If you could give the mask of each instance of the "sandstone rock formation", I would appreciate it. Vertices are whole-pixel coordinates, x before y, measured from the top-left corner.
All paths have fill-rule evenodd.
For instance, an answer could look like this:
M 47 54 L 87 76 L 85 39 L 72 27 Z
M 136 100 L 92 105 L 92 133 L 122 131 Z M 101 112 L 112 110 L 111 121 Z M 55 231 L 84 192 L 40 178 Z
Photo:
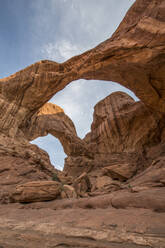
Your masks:
M 115 172 L 120 171 L 120 176 L 118 173 L 118 178 L 128 179 L 136 174 L 139 170 L 143 170 L 152 160 L 145 156 L 146 150 L 162 142 L 162 133 L 164 129 L 164 117 L 162 114 L 152 111 L 141 102 L 136 102 L 129 96 L 125 93 L 121 92 L 116 92 L 108 96 L 97 104 L 94 109 L 93 120 L 91 127 L 91 132 L 87 134 L 83 141 L 86 143 L 89 150 L 93 151 L 94 155 L 90 158 L 85 156 L 80 156 L 79 152 L 75 157 L 70 156 L 66 158 L 65 162 L 64 171 L 70 175 L 74 176 L 80 174 L 84 171 L 93 173 L 93 171 L 99 170 L 96 175 L 100 174 L 102 168 L 107 167 L 111 168 L 112 173 L 117 176 Z
M 103 175 L 109 176 L 111 178 L 115 180 L 119 180 L 119 181 L 123 182 L 127 180 L 133 176 L 134 176 L 135 171 L 136 172 L 135 168 L 131 168 L 133 167 L 129 164 L 117 164 L 113 165 L 113 164 L 111 165 L 103 168 Z
M 70 185 L 62 185 L 61 189 L 61 193 L 60 197 L 63 199 L 67 198 L 72 199 L 78 198 L 78 196 L 76 192 L 75 188 Z
M 23 184 L 18 185 L 13 193 L 11 197 L 13 202 L 27 202 L 44 201 L 57 199 L 61 192 L 61 186 L 59 182 L 51 181 L 45 181 L 37 182 L 33 181 L 35 182 L 30 182 Z
M 165 248 L 165 175 L 164 165 L 165 137 L 165 87 L 165 5 L 164 0 L 137 0 L 130 9 L 122 22 L 112 37 L 94 48 L 61 64 L 47 60 L 38 62 L 0 81 L 0 203 L 8 203 L 7 205 L 0 204 L 0 247 L 41 247 L 41 240 L 43 247 L 54 247 L 63 248 L 67 247 L 132 248 Z M 78 138 L 72 121 L 66 116 L 61 108 L 47 102 L 52 96 L 72 81 L 80 78 L 87 79 L 97 79 L 117 82 L 134 91 L 141 101 L 137 102 L 124 93 L 119 92 L 111 95 L 104 99 L 96 105 L 90 133 L 82 140 Z M 28 142 L 37 137 L 46 135 L 49 132 L 60 140 L 67 155 L 64 172 L 57 171 L 51 164 L 47 154 L 36 146 Z M 57 174 L 58 182 L 52 182 L 54 174 Z M 17 203 L 9 203 L 11 198 Z M 18 202 L 29 202 L 25 205 Z M 80 195 L 83 199 L 77 199 Z
M 118 82 L 132 90 L 148 106 L 158 111 L 165 112 L 164 95 L 164 71 L 165 51 L 164 46 L 165 42 L 164 27 L 164 0 L 160 0 L 156 1 L 152 0 L 137 0 L 129 11 L 121 24 L 112 37 L 95 48 L 90 50 L 79 56 L 74 57 L 67 61 L 60 64 L 50 61 L 40 61 L 20 71 L 9 77 L 0 80 L 0 97 L 1 101 L 0 106 L 1 119 L 0 124 L 0 130 L 5 134 L 14 137 L 20 133 L 20 128 L 24 127 L 34 114 L 56 93 L 72 81 L 81 78 L 88 79 L 97 79 Z
M 48 154 L 44 151 L 40 149 L 35 145 L 29 144 L 27 141 L 23 140 L 22 141 L 14 140 L 0 133 L 0 202 L 8 202 L 8 197 L 10 192 L 19 184 L 20 184 L 32 181 L 52 180 L 53 174 L 58 171 L 51 165 Z
M 158 131 L 162 117 L 159 113 L 153 112 L 149 109 L 141 102 L 136 102 L 129 96 L 123 92 L 117 92 L 113 93 L 101 101 L 95 106 L 94 111 L 93 118 L 93 122 L 91 126 L 91 133 L 87 134 L 84 140 L 88 143 L 95 144 L 91 145 L 95 152 L 96 153 L 109 153 L 109 151 L 112 153 L 129 152 L 133 152 L 142 150 L 146 146 L 152 145 L 158 141 L 156 140 L 160 140 L 161 133 Z
M 88 173 L 82 173 L 79 177 L 75 179 L 73 185 L 78 196 L 84 197 L 82 196 L 87 195 L 86 193 L 91 191 L 91 183 L 87 174 Z
M 6 248 L 15 247 L 22 247 L 26 248 L 33 247 L 44 247 L 71 248 L 75 247 L 84 248 L 88 247 L 91 248 L 137 248 L 164 248 L 164 227 L 165 219 L 163 213 L 154 212 L 146 209 L 138 209 L 134 208 L 126 209 L 116 209 L 111 207 L 103 209 L 99 208 L 92 209 L 92 208 L 85 209 L 74 207 L 71 209 L 56 209 L 55 205 L 53 206 L 52 202 L 47 202 L 46 206 L 39 206 L 35 203 L 31 207 L 28 205 L 23 206 L 20 210 L 20 205 L 4 206 L 0 205 L 0 211 L 1 215 L 0 222 L 0 231 L 1 235 L 0 240 L 0 245 Z M 102 199 L 97 199 L 97 203 L 102 202 Z
M 58 174 L 61 179 L 63 184 L 72 184 L 74 180 L 65 177 L 52 166 L 49 159 L 48 154 L 40 149 L 35 145 L 29 144 L 28 140 L 30 141 L 38 137 L 47 135 L 49 133 L 60 139 L 65 151 L 68 155 L 74 156 L 78 154 L 83 156 L 92 157 L 92 152 L 88 150 L 86 142 L 77 137 L 76 131 L 73 123 L 60 107 L 56 105 L 51 103 L 47 103 L 41 108 L 39 110 L 27 124 L 26 126 L 20 129 L 21 136 L 18 135 L 15 139 L 7 136 L 2 133 L 0 135 L 0 177 L 1 181 L 0 202 L 8 202 L 10 193 L 16 185 L 33 181 L 49 180 L 53 179 L 54 174 Z M 69 193 L 69 188 L 65 190 Z M 37 199 L 41 199 L 39 195 Z
M 51 103 L 46 103 L 43 107 L 39 109 L 38 113 L 35 114 L 31 119 L 26 127 L 23 127 L 21 130 L 26 138 L 30 141 L 36 139 L 37 137 L 46 136 L 48 133 L 53 135 L 54 136 L 59 139 L 63 147 L 65 153 L 69 156 L 69 155 L 74 156 L 78 154 L 87 156 L 91 157 L 92 156 L 92 152 L 88 150 L 88 147 L 85 141 L 81 140 L 77 135 L 75 127 L 73 123 L 69 117 L 64 113 L 63 109 L 56 105 Z

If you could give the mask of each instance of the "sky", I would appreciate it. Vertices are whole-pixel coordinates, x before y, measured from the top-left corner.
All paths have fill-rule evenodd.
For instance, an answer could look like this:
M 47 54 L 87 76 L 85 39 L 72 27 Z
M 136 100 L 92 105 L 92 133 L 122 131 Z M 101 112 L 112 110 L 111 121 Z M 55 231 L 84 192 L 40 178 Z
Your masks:
M 130 6 L 136 1 L 134 0 L 0 0 L 0 78 L 6 77 L 27 66 L 42 59 L 49 59 L 58 62 L 63 62 L 71 57 L 94 47 L 111 36 L 122 20 Z M 106 96 L 115 91 L 122 91 L 126 92 L 136 99 L 137 99 L 132 92 L 116 83 L 110 82 L 78 80 L 72 83 L 63 90 L 57 93 L 50 101 L 62 107 L 67 115 L 71 118 L 75 125 L 79 137 L 83 138 L 86 133 L 90 131 L 90 126 L 92 122 L 93 110 L 95 104 Z M 63 169 L 64 159 L 66 156 L 60 143 L 55 137 L 50 135 L 37 139 L 33 142 L 49 153 L 52 164 L 59 169 Z

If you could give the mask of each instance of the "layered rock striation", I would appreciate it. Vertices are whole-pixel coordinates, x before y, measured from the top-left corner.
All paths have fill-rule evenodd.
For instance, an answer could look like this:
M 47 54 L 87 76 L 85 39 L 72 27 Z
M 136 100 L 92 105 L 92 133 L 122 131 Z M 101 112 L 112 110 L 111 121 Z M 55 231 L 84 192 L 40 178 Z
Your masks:
M 46 136 L 48 133 L 53 135 L 54 137 L 58 138 L 62 145 L 65 153 L 69 156 L 69 155 L 74 156 L 78 154 L 81 155 L 85 155 L 91 157 L 93 152 L 89 151 L 89 150 L 87 145 L 85 141 L 81 140 L 77 135 L 75 127 L 73 123 L 69 117 L 64 113 L 63 109 L 56 105 L 51 103 L 46 103 L 31 119 L 26 127 L 23 127 L 21 130 L 23 133 L 26 139 L 30 141 L 42 136 Z
M 92 79 L 97 79 L 117 82 L 132 90 L 145 104 L 151 108 L 164 113 L 165 112 L 164 95 L 164 77 L 165 51 L 164 46 L 165 42 L 164 27 L 164 0 L 153 1 L 147 0 L 137 0 L 128 12 L 120 25 L 112 37 L 94 48 L 61 64 L 47 60 L 38 62 L 6 78 L 0 79 L 0 111 L 1 115 L 0 128 L 2 133 L 15 137 L 20 132 L 20 128 L 27 125 L 27 123 L 36 112 L 56 93 L 61 90 L 72 81 L 82 78 L 89 80 Z
M 91 126 L 91 132 L 87 134 L 84 140 L 88 143 L 94 144 L 92 148 L 96 147 L 94 151 L 97 153 L 102 153 L 106 154 L 108 153 L 133 152 L 143 150 L 145 146 L 152 146 L 155 142 L 160 142 L 161 136 L 161 130 L 159 131 L 162 119 L 164 120 L 161 114 L 156 112 L 152 111 L 148 108 L 140 101 L 136 102 L 130 96 L 123 92 L 117 92 L 113 93 L 101 101 L 95 106 L 94 111 L 93 118 L 93 122 Z
M 108 96 L 104 99 L 97 103 L 94 109 L 93 120 L 91 127 L 91 132 L 88 133 L 83 140 L 86 143 L 89 150 L 93 151 L 93 158 L 91 158 L 77 154 L 77 156 L 68 156 L 65 161 L 64 171 L 71 175 L 81 174 L 84 170 L 93 174 L 93 172 L 98 170 L 98 176 L 104 167 L 108 167 L 115 168 L 119 165 L 121 173 L 125 175 L 127 172 L 127 179 L 135 175 L 139 170 L 143 170 L 145 168 L 152 162 L 153 158 L 147 157 L 147 153 L 150 148 L 164 142 L 163 134 L 164 132 L 164 115 L 158 112 L 153 111 L 144 105 L 141 101 L 135 102 L 134 99 L 123 92 L 116 92 Z
M 41 246 L 41 239 L 44 247 L 95 247 L 105 248 L 109 247 L 148 248 L 164 248 L 165 240 L 165 214 L 165 171 L 164 167 L 165 155 L 165 52 L 165 5 L 164 0 L 136 0 L 112 37 L 94 48 L 61 64 L 46 60 L 38 62 L 8 77 L 0 79 L 0 203 L 5 203 L 9 203 L 5 207 L 0 204 L 0 234 L 0 247 L 36 247 Z M 94 115 L 91 131 L 83 140 L 78 137 L 73 123 L 61 108 L 48 102 L 54 94 L 61 90 L 68 84 L 77 79 L 93 79 L 117 82 L 132 90 L 141 101 L 136 102 L 127 94 L 120 92 L 114 93 L 102 100 L 95 106 Z M 67 156 L 65 163 L 64 172 L 59 172 L 51 165 L 47 153 L 28 142 L 38 137 L 47 135 L 49 133 L 59 139 Z

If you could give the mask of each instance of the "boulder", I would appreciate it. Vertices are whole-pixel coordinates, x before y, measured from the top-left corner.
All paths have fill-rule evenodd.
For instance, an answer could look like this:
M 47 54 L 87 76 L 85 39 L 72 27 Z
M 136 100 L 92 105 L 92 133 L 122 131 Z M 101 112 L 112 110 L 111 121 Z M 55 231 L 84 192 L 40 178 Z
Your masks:
M 120 182 L 117 181 L 112 179 L 111 177 L 107 176 L 98 176 L 96 180 L 96 189 L 98 190 L 93 190 L 98 193 L 98 192 L 107 193 L 108 193 L 121 189 L 121 185 Z
M 53 200 L 59 197 L 59 196 L 61 192 L 61 185 L 59 182 L 51 181 L 33 181 L 35 182 L 30 182 L 23 184 L 18 185 L 14 191 L 12 193 L 10 197 L 12 202 L 18 202 L 25 203 L 41 201 L 46 201 Z
M 104 167 L 102 170 L 103 175 L 110 176 L 112 179 L 121 181 L 125 181 L 132 177 L 136 171 L 136 168 L 132 168 L 130 164 L 117 164 L 115 165 L 111 165 L 107 167 Z
M 87 174 L 88 173 L 83 172 L 85 173 L 83 173 L 77 178 L 75 180 L 73 184 L 73 185 L 78 196 L 83 197 L 83 196 L 87 196 L 87 192 L 90 192 L 91 190 L 91 186 L 92 186 L 89 178 Z
M 62 199 L 66 198 L 73 199 L 78 197 L 76 192 L 74 188 L 70 185 L 64 185 L 62 186 L 61 197 Z

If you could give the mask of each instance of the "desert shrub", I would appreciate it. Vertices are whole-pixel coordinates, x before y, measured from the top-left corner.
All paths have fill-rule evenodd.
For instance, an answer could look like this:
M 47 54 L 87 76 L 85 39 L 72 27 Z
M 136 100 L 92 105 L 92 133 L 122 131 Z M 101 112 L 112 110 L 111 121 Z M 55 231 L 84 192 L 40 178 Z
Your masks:
M 52 177 L 53 182 L 54 181 L 61 182 L 57 174 L 55 172 Z

